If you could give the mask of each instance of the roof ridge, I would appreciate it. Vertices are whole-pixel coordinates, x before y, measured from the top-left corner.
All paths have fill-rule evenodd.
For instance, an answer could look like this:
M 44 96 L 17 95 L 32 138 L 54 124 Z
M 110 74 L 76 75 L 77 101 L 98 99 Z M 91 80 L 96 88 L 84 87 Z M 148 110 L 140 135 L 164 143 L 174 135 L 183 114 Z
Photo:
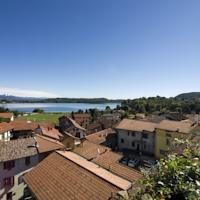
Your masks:
M 75 163 L 85 169 L 97 176 L 110 183 L 125 191 L 129 189 L 132 185 L 131 182 L 114 174 L 107 170 L 103 168 L 99 165 L 93 162 L 91 162 L 79 155 L 75 153 L 68 151 L 56 151 L 57 153 Z
M 63 145 L 62 143 L 58 141 L 54 141 L 54 139 L 48 138 L 48 137 L 37 134 L 36 133 L 36 137 L 39 137 L 52 143 L 56 144 Z

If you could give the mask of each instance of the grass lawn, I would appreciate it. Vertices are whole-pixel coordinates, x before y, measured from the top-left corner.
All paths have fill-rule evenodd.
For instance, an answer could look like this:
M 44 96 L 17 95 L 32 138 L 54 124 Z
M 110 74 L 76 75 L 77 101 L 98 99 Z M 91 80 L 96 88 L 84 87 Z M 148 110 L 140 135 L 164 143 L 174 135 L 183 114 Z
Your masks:
M 58 124 L 58 118 L 66 114 L 67 113 L 36 113 L 36 114 L 25 116 L 18 117 L 16 120 L 25 120 L 29 121 L 42 122 L 52 122 L 56 124 Z

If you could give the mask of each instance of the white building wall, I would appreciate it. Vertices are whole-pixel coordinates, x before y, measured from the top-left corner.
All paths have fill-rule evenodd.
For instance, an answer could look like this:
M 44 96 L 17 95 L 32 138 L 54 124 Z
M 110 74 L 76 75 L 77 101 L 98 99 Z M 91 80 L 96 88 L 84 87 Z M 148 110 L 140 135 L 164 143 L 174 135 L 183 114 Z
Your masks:
M 118 145 L 119 149 L 124 150 L 122 149 L 127 149 L 135 151 L 137 150 L 151 154 L 154 154 L 154 144 L 155 140 L 154 137 L 154 133 L 146 133 L 148 135 L 148 138 L 143 138 L 143 133 L 145 133 L 145 132 L 136 132 L 125 130 L 117 130 L 118 136 Z M 133 135 L 131 134 L 134 133 Z M 122 141 L 123 139 L 123 143 Z M 134 142 L 134 146 L 133 144 Z
M 4 164 L 2 163 L 0 163 L 0 199 L 2 200 L 6 200 L 7 193 L 12 192 L 13 194 L 13 200 L 17 200 L 21 198 L 22 197 L 24 193 L 24 189 L 26 186 L 22 181 L 20 184 L 19 180 L 23 174 L 27 172 L 32 169 L 32 167 L 36 166 L 39 162 L 39 155 L 35 155 L 35 156 L 30 157 L 30 165 L 27 166 L 25 163 L 25 158 L 15 160 L 15 167 L 10 170 L 4 169 Z M 3 182 L 4 178 L 13 177 L 14 175 L 14 186 L 11 187 L 6 190 L 6 188 L 4 188 Z
M 11 136 L 11 135 L 10 131 L 7 131 L 7 132 L 0 134 L 0 140 L 7 141 L 9 141 Z

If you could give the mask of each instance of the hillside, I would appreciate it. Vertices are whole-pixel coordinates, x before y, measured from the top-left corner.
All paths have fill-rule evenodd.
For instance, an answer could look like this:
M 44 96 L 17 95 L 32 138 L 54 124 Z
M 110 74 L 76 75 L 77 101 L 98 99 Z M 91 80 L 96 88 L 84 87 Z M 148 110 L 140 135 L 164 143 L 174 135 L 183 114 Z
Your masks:
M 174 98 L 181 100 L 186 99 L 196 99 L 200 100 L 200 92 L 192 92 L 188 93 L 184 93 L 180 94 Z
M 26 97 L 9 96 L 5 95 L 0 95 L 0 102 L 13 103 L 98 103 L 119 103 L 123 101 L 119 99 L 117 100 L 113 100 L 105 98 L 45 98 L 47 99 L 42 98 Z

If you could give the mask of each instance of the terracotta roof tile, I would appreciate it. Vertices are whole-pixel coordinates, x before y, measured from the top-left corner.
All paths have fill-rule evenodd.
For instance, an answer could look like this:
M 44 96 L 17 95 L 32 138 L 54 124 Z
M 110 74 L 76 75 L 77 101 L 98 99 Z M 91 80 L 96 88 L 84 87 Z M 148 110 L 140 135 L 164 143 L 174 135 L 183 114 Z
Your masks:
M 119 163 L 119 161 L 122 157 L 122 155 L 112 152 L 110 148 L 104 147 L 104 146 L 92 143 L 86 140 L 86 141 L 83 142 L 83 144 L 73 150 L 73 152 L 97 164 L 115 174 L 125 179 L 133 182 L 134 181 L 138 180 L 141 176 L 141 174 L 137 171 L 133 169 L 131 169 Z
M 140 177 L 141 179 L 141 174 L 137 171 L 133 169 L 130 169 L 130 168 L 119 163 L 119 161 L 123 156 L 119 154 L 115 153 L 111 151 L 108 151 L 106 152 L 95 159 L 92 161 L 94 162 L 108 170 L 115 174 L 124 178 L 127 180 L 132 181 L 132 182 L 137 181 Z
M 194 129 L 193 123 L 189 122 L 174 121 L 168 120 L 163 120 L 158 124 L 157 124 L 156 128 L 169 131 L 178 132 L 184 133 L 188 133 L 190 132 L 193 127 Z
M 55 139 L 59 140 L 61 136 L 62 137 L 63 136 L 57 129 L 49 127 L 46 127 L 40 126 L 42 133 L 42 135 Z
M 85 131 L 87 130 L 85 129 L 79 125 L 76 121 L 71 118 L 67 116 L 63 116 L 58 119 L 60 119 L 65 118 L 69 120 L 73 125 L 75 127 L 78 129 Z
M 4 133 L 8 131 L 11 131 L 13 128 L 12 124 L 11 126 L 10 123 L 3 122 L 1 123 L 0 124 L 0 133 Z
M 0 144 L 0 162 L 1 162 L 18 159 L 21 158 L 34 155 L 37 154 L 37 150 L 36 145 L 35 147 L 36 141 L 35 142 L 34 138 L 23 138 L 25 139 L 20 139 L 8 141 L 1 141 Z
M 111 128 L 109 128 L 89 135 L 87 136 L 86 137 L 87 140 L 93 143 L 97 144 L 101 144 L 105 142 L 106 141 L 106 137 L 109 135 L 114 134 L 116 134 L 116 131 Z
M 0 113 L 0 118 L 10 119 L 15 115 L 13 113 Z
M 39 147 L 38 145 L 38 149 L 39 153 L 47 152 L 60 149 L 64 148 L 64 145 L 60 142 L 56 140 L 48 138 L 44 136 L 38 135 L 36 135 L 36 139 L 38 143 Z
M 155 130 L 155 128 L 157 124 L 155 123 L 145 121 L 133 120 L 127 119 L 123 119 L 118 125 L 116 128 L 117 129 L 123 129 L 133 131 L 141 131 L 139 132 L 143 131 L 154 132 Z
M 0 141 L 0 162 L 1 162 L 18 159 L 25 157 L 31 156 L 35 155 L 39 153 L 48 152 L 55 150 L 61 149 L 65 146 L 59 142 L 54 141 L 56 140 L 51 140 L 42 136 L 37 136 L 35 137 L 25 138 L 12 140 L 8 141 Z
M 110 150 L 109 148 L 99 145 L 92 143 L 86 140 L 82 143 L 82 144 L 74 149 L 73 152 L 76 153 L 85 158 L 88 160 L 89 160 L 93 159 L 97 157 L 101 154 L 106 152 L 106 151 Z
M 90 117 L 90 114 L 84 113 L 74 113 L 72 117 L 74 120 L 80 124 L 86 120 L 90 119 L 91 115 Z
M 38 123 L 25 121 L 14 121 L 9 123 L 14 127 L 13 130 L 16 131 L 33 131 L 38 127 Z
M 117 175 L 110 172 L 104 168 L 93 162 L 89 161 L 86 159 L 80 156 L 75 153 L 68 151 L 57 151 L 59 154 L 72 161 L 78 165 L 98 176 L 110 183 L 116 186 L 122 190 L 126 191 L 131 188 L 132 185 L 130 181 L 123 179 L 125 178 L 120 177 Z
M 111 195 L 115 196 L 120 189 L 117 187 L 111 184 L 80 166 L 62 156 L 57 153 L 53 153 L 45 159 L 36 167 L 31 171 L 25 175 L 24 179 L 28 186 L 34 194 L 38 200 L 59 200 L 63 199 L 72 200 L 78 200 L 82 199 L 89 200 L 87 199 L 103 200 L 110 199 Z

